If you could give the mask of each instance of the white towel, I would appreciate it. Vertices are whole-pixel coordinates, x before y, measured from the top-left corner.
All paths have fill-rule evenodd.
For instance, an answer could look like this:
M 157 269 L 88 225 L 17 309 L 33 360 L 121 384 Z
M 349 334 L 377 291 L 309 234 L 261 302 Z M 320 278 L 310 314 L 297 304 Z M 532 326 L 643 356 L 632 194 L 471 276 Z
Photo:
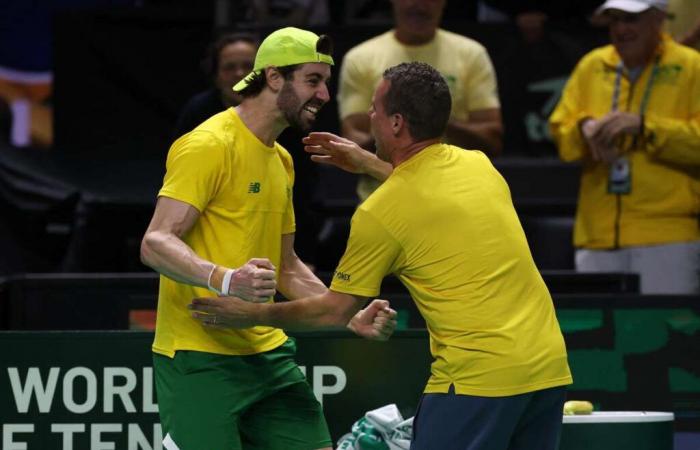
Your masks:
M 336 450 L 408 450 L 410 446 L 413 418 L 404 419 L 395 404 L 390 404 L 367 412 L 364 417 L 355 422 L 352 426 L 352 431 L 346 434 L 339 439 Z

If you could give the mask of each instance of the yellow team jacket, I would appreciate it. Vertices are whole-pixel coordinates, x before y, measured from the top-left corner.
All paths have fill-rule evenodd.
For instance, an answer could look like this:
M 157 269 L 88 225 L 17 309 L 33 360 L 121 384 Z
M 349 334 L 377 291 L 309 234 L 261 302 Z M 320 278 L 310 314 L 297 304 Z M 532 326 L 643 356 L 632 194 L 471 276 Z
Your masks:
M 592 160 L 579 130 L 579 122 L 586 117 L 599 118 L 611 111 L 616 74 L 620 58 L 612 45 L 595 49 L 581 59 L 567 83 L 559 103 L 549 119 L 551 132 L 558 146 L 560 157 L 565 161 L 582 161 L 582 172 L 574 234 L 574 244 L 581 248 L 604 249 L 700 240 L 698 217 L 700 211 L 700 53 L 676 43 L 664 35 L 654 60 L 645 67 L 640 77 L 632 84 L 624 72 L 620 83 L 618 110 L 639 113 L 645 90 L 652 73 L 654 61 L 658 60 L 657 72 L 650 89 L 644 117 L 644 134 L 636 139 L 630 136 L 619 143 L 630 161 L 631 189 L 629 194 L 608 193 L 609 165 Z

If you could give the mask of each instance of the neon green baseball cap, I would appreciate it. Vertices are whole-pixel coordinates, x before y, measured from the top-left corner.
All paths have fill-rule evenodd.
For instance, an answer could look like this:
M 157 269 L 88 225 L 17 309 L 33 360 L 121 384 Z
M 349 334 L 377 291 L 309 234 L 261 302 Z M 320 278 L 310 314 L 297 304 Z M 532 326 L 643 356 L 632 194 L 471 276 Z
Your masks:
M 334 65 L 333 58 L 329 55 L 317 52 L 316 47 L 320 37 L 313 32 L 293 27 L 287 27 L 275 31 L 265 38 L 259 47 L 256 56 L 253 71 L 247 75 L 232 88 L 237 92 L 243 90 L 248 84 L 251 78 L 267 67 L 272 66 L 280 67 L 298 64 L 319 62 Z

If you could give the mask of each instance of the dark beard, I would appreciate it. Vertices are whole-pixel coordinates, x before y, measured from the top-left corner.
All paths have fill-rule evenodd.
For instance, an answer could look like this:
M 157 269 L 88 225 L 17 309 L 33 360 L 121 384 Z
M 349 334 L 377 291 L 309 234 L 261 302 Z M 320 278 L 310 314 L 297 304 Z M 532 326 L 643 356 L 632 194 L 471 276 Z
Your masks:
M 304 121 L 301 116 L 303 112 L 303 108 L 306 104 L 302 105 L 300 100 L 290 82 L 285 82 L 277 99 L 277 106 L 282 113 L 289 126 L 303 132 L 309 131 L 314 121 Z M 306 103 L 313 103 L 311 101 Z

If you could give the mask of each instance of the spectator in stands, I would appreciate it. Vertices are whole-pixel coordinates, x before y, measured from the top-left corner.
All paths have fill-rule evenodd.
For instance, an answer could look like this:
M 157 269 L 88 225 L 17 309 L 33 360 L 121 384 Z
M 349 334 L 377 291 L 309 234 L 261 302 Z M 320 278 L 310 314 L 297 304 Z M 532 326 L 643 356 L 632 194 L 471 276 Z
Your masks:
M 224 330 L 204 327 L 190 316 L 187 306 L 193 298 L 207 294 L 207 288 L 220 295 L 234 295 L 249 301 L 271 302 L 276 288 L 290 300 L 328 292 L 326 287 L 299 259 L 294 252 L 294 212 L 291 200 L 294 171 L 290 154 L 275 141 L 288 125 L 308 129 L 323 105 L 329 100 L 328 84 L 332 63 L 330 38 L 290 27 L 275 31 L 262 42 L 252 71 L 233 87 L 243 98 L 240 105 L 217 114 L 174 142 L 168 154 L 166 174 L 152 220 L 142 242 L 141 255 L 144 263 L 161 273 L 153 359 L 160 415 L 167 449 L 221 449 L 246 448 L 275 449 L 330 449 L 331 441 L 321 409 L 303 375 L 294 362 L 295 345 L 280 328 L 256 327 L 243 330 Z M 391 317 L 381 317 L 387 301 L 377 300 L 358 316 L 362 303 L 346 301 L 338 311 L 338 318 L 346 324 L 352 320 L 354 332 L 370 338 L 386 338 L 394 329 Z M 216 326 L 218 315 L 210 315 L 207 322 Z
M 222 326 L 241 327 L 260 325 L 309 329 L 338 324 L 336 305 L 356 302 L 379 293 L 384 276 L 393 272 L 409 290 L 428 327 L 433 358 L 431 373 L 413 423 L 412 450 L 554 450 L 558 447 L 566 385 L 572 382 L 564 343 L 550 295 L 532 259 L 527 242 L 513 205 L 507 184 L 482 152 L 467 150 L 440 142 L 449 119 L 451 100 L 447 82 L 437 70 L 422 62 L 403 63 L 385 71 L 372 99 L 369 117 L 379 157 L 395 168 L 388 178 L 355 212 L 346 252 L 337 266 L 330 290 L 322 295 L 283 304 L 255 304 L 228 297 L 220 299 L 194 299 L 193 308 L 203 321 L 209 320 L 205 313 L 222 315 Z M 331 159 L 338 147 L 358 146 L 350 140 L 327 133 L 312 133 L 305 142 Z
M 196 95 L 190 99 L 180 113 L 175 129 L 176 138 L 190 131 L 210 117 L 230 107 L 239 105 L 241 99 L 240 95 L 232 90 L 233 86 L 252 70 L 258 44 L 258 40 L 254 35 L 246 33 L 232 33 L 223 35 L 210 45 L 202 65 L 205 72 L 212 82 L 213 86 L 209 89 Z
M 666 21 L 666 30 L 680 43 L 694 48 L 700 51 L 700 1 L 696 0 L 669 0 L 668 11 L 672 16 L 672 20 Z
M 379 84 L 384 69 L 402 62 L 417 61 L 429 63 L 442 73 L 449 85 L 454 101 L 452 112 L 445 134 L 446 139 L 451 143 L 469 149 L 479 149 L 491 156 L 500 155 L 502 144 L 502 122 L 495 75 L 491 61 L 484 47 L 469 38 L 440 29 L 439 25 L 446 0 L 392 0 L 395 28 L 358 45 L 350 50 L 343 59 L 339 80 L 338 100 L 342 135 L 358 143 L 360 147 L 371 149 L 373 145 L 367 113 L 374 88 Z M 363 201 L 392 171 L 391 165 L 370 154 L 357 155 L 369 166 L 364 172 L 372 177 L 361 176 L 358 186 L 358 194 Z
M 574 236 L 577 270 L 584 272 L 639 272 L 642 293 L 684 294 L 700 292 L 700 231 L 698 221 L 700 210 L 700 53 L 675 42 L 662 32 L 666 0 L 608 0 L 597 11 L 608 23 L 612 44 L 591 51 L 578 64 L 565 87 L 561 100 L 550 118 L 551 131 L 558 145 L 560 156 L 566 161 L 582 161 L 582 173 Z

